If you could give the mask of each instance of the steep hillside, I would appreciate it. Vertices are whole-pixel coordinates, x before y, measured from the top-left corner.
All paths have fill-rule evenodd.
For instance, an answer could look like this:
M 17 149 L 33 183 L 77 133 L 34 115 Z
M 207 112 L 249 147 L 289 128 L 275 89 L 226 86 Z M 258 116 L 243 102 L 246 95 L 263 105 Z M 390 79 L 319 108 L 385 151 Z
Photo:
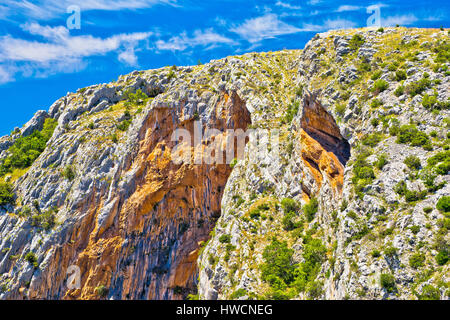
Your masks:
M 257 53 L 235 56 L 192 67 L 169 67 L 123 75 L 117 81 L 81 89 L 56 101 L 48 111 L 40 111 L 25 126 L 0 139 L 0 299 L 232 299 L 263 298 L 276 299 L 449 299 L 449 280 L 450 143 L 450 46 L 448 30 L 388 28 L 335 31 L 316 35 L 303 50 Z M 252 132 L 237 149 L 223 151 L 227 161 L 215 161 L 223 154 L 213 149 L 228 143 L 231 132 Z M 80 269 L 80 287 L 75 289 L 66 282 L 74 267 Z

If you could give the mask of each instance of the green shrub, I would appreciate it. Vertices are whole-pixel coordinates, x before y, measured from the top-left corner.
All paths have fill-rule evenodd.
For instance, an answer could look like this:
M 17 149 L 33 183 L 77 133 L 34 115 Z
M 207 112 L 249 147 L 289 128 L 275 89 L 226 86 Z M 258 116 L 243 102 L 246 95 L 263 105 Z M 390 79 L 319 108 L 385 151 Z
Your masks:
M 233 169 L 236 165 L 238 161 L 235 157 L 231 162 L 230 165 L 231 168 Z
M 405 89 L 407 93 L 408 93 L 413 97 L 420 94 L 430 87 L 431 83 L 430 79 L 424 78 L 420 80 L 415 82 L 410 83 Z
M 399 86 L 398 86 L 394 92 L 394 95 L 398 97 L 402 96 L 403 95 L 405 91 L 405 87 L 401 85 Z
M 264 264 L 261 266 L 262 274 L 262 280 L 279 289 L 283 289 L 294 280 L 294 272 L 296 267 L 292 259 L 294 251 L 288 248 L 287 242 L 281 242 L 274 238 L 269 246 L 266 247 L 263 253 Z
M 383 105 L 383 102 L 379 99 L 376 98 L 372 100 L 370 106 L 373 108 L 378 108 L 378 107 Z
M 423 266 L 426 259 L 425 255 L 421 253 L 414 253 L 414 254 L 410 256 L 409 261 L 410 266 L 415 269 L 417 269 Z
M 308 221 L 310 222 L 314 219 L 316 214 L 318 210 L 318 202 L 316 198 L 314 197 L 312 197 L 309 203 L 303 206 L 303 210 Z
M 354 186 L 355 191 L 360 198 L 363 196 L 362 191 L 365 187 L 371 183 L 375 178 L 375 174 L 372 167 L 366 160 L 369 154 L 361 153 L 357 158 L 353 166 L 353 171 L 354 177 L 353 175 L 352 182 Z
M 416 234 L 420 232 L 420 226 L 416 225 L 415 225 L 411 227 L 410 228 L 411 232 L 414 234 Z
M 336 103 L 335 109 L 336 113 L 337 113 L 342 116 L 343 115 L 344 115 L 346 109 L 346 105 L 342 103 L 338 103 L 337 105 Z
M 438 265 L 445 265 L 449 260 L 449 251 L 445 249 L 439 251 L 435 258 Z
M 379 133 L 374 133 L 366 136 L 362 139 L 362 143 L 365 145 L 372 147 L 376 147 L 381 140 L 382 142 L 383 136 L 383 135 Z
M 285 198 L 281 200 L 281 205 L 283 209 L 284 213 L 295 212 L 297 211 L 299 207 L 297 202 L 293 199 L 289 198 Z
M 317 276 L 320 270 L 322 265 L 326 259 L 326 247 L 322 243 L 320 239 L 312 239 L 307 241 L 304 248 L 303 255 L 304 261 L 295 272 L 295 277 L 294 286 L 300 291 L 304 291 L 308 289 Z
M 396 289 L 395 279 L 393 275 L 391 274 L 381 274 L 380 277 L 380 284 L 387 292 L 391 293 L 395 291 Z
M 37 259 L 36 255 L 32 252 L 28 252 L 25 257 L 25 260 L 31 264 L 35 267 L 37 267 L 38 266 Z
M 115 133 L 111 135 L 111 139 L 114 144 L 117 144 L 118 142 L 118 137 L 116 133 Z
M 431 207 L 424 207 L 423 210 L 425 213 L 429 213 L 432 212 L 433 208 Z
M 428 284 L 422 288 L 422 293 L 419 297 L 419 300 L 440 300 L 440 296 L 441 296 L 439 289 L 436 288 Z
M 375 249 L 375 250 L 372 251 L 371 254 L 372 257 L 377 258 L 381 256 L 381 255 L 380 251 Z
M 450 212 L 450 196 L 442 196 L 437 203 L 436 208 L 441 211 L 444 212 Z
M 388 257 L 390 258 L 394 258 L 397 254 L 398 251 L 397 248 L 396 248 L 391 245 L 387 246 L 384 250 L 384 254 Z
M 8 205 L 14 205 L 14 198 L 15 196 L 13 192 L 13 187 L 10 183 L 6 182 L 0 182 L 0 207 L 4 207 Z
M 404 196 L 405 194 L 405 200 L 408 202 L 413 202 L 425 199 L 425 198 L 427 194 L 427 190 L 420 191 L 416 191 L 406 190 Z
M 420 169 L 421 165 L 420 159 L 418 157 L 411 155 L 412 156 L 408 156 L 404 161 L 404 162 L 408 167 L 408 168 L 412 170 L 416 170 Z
M 219 237 L 219 242 L 222 243 L 230 243 L 231 241 L 231 236 L 227 234 L 224 234 Z
M 379 93 L 384 91 L 389 88 L 389 83 L 386 81 L 382 79 L 377 79 L 373 85 L 372 89 L 372 93 L 373 92 Z
M 63 171 L 63 177 L 68 180 L 71 181 L 74 179 L 75 179 L 75 172 L 72 166 L 68 165 L 70 166 L 65 167 L 65 169 Z
M 364 38 L 360 35 L 359 34 L 355 34 L 350 40 L 349 43 L 349 48 L 354 51 L 358 50 L 365 42 Z
M 95 292 L 100 298 L 104 298 L 108 295 L 108 291 L 110 291 L 103 285 L 99 285 L 99 286 L 95 288 Z
M 241 297 L 243 297 L 247 295 L 247 291 L 245 289 L 241 288 L 237 290 L 232 293 L 229 298 L 232 300 L 239 299 Z
M 402 125 L 398 130 L 397 135 L 398 137 L 396 143 L 409 144 L 412 146 L 422 146 L 426 150 L 432 149 L 431 142 L 427 134 L 421 131 L 419 131 L 415 125 Z
M 379 155 L 375 164 L 376 167 L 380 170 L 386 165 L 388 161 L 387 159 L 387 155 L 383 153 Z
M 422 101 L 422 105 L 426 108 L 429 109 L 433 109 L 436 104 L 438 103 L 437 98 L 437 94 L 431 95 L 425 94 L 423 97 Z
M 33 215 L 31 221 L 31 225 L 34 227 L 41 228 L 47 231 L 51 229 L 55 226 L 56 222 L 56 218 L 57 210 L 56 208 L 52 208 L 42 213 L 40 213 Z
M 395 77 L 396 81 L 400 81 L 405 80 L 407 79 L 407 75 L 405 71 L 403 70 L 400 70 L 396 71 Z
M 14 143 L 8 150 L 9 155 L 0 162 L 0 176 L 4 176 L 6 174 L 11 172 L 15 169 L 21 169 L 28 168 L 39 156 L 45 149 L 47 143 L 53 134 L 53 132 L 57 125 L 57 121 L 48 117 L 44 123 L 42 131 L 34 131 L 31 135 L 24 137 L 23 136 L 17 139 Z
M 372 80 L 374 81 L 379 79 L 381 76 L 383 72 L 382 70 L 378 70 L 376 71 L 372 74 L 371 79 Z
M 288 124 L 290 124 L 295 116 L 298 112 L 300 106 L 300 102 L 299 101 L 295 101 L 295 102 L 289 105 L 285 116 L 284 118 L 284 122 Z
M 117 129 L 121 130 L 119 131 L 124 131 L 124 132 L 128 130 L 128 129 L 131 124 L 132 120 L 130 119 L 126 120 L 124 120 L 120 122 L 117 126 Z

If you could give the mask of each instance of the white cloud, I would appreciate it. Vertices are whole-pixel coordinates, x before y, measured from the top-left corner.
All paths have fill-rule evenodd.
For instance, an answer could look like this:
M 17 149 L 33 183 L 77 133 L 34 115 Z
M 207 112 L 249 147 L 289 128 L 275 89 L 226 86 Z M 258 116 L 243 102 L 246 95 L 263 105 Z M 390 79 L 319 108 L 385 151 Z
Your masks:
M 121 52 L 118 56 L 119 61 L 131 66 L 138 66 L 138 59 L 135 53 L 135 46 L 133 45 L 128 45 L 125 49 L 125 50 Z
M 0 65 L 0 84 L 6 83 L 11 81 L 12 80 L 12 76 L 11 72 L 6 69 L 7 68 Z
M 232 45 L 236 43 L 233 40 L 216 33 L 213 30 L 209 29 L 204 31 L 200 30 L 195 31 L 192 37 L 189 37 L 185 32 L 178 36 L 171 37 L 168 41 L 158 40 L 156 44 L 157 49 L 162 50 L 178 51 L 182 51 L 190 47 L 201 46 L 205 46 L 210 49 L 220 44 L 225 44 Z
M 361 9 L 363 7 L 359 6 L 347 5 L 342 5 L 335 11 L 338 12 L 342 12 L 353 11 L 357 11 Z
M 291 4 L 280 1 L 277 1 L 275 5 L 281 7 L 288 9 L 294 10 L 298 10 L 301 9 L 301 6 L 299 6 L 291 5 Z
M 26 40 L 13 37 L 9 35 L 0 37 L 0 67 L 2 68 L 0 72 L 0 81 L 11 81 L 14 74 L 19 73 L 25 76 L 30 76 L 41 77 L 60 72 L 71 72 L 78 71 L 86 67 L 85 58 L 104 55 L 111 52 L 118 52 L 118 57 L 119 61 L 132 65 L 137 65 L 137 58 L 135 54 L 135 48 L 140 42 L 149 38 L 153 34 L 149 32 L 124 34 L 119 34 L 106 38 L 100 38 L 89 35 L 77 36 L 71 36 L 68 29 L 64 27 L 55 27 L 43 26 L 36 23 L 21 25 L 23 30 L 34 36 L 41 37 L 43 41 L 33 40 Z
M 352 21 L 343 19 L 337 19 L 333 20 L 327 20 L 325 21 L 321 24 L 309 24 L 305 23 L 302 27 L 301 31 L 318 32 L 326 31 L 330 30 L 347 29 L 356 27 L 356 23 Z
M 401 15 L 391 16 L 384 18 L 382 17 L 381 21 L 381 25 L 385 26 L 389 26 L 402 25 L 400 26 L 410 25 L 418 21 L 418 18 L 413 14 L 408 14 L 406 15 Z
M 2 14 L 15 15 L 25 15 L 25 16 L 40 20 L 45 20 L 54 18 L 59 15 L 65 14 L 68 7 L 72 5 L 75 5 L 80 7 L 82 11 L 97 10 L 109 11 L 126 10 L 132 10 L 148 8 L 158 4 L 163 4 L 177 6 L 177 0 L 40 0 L 31 2 L 27 0 L 20 1 L 14 0 L 3 0 L 3 6 L 8 9 L 8 12 Z
M 263 16 L 247 20 L 242 24 L 229 30 L 235 32 L 243 38 L 252 43 L 258 42 L 264 39 L 273 38 L 277 36 L 295 33 L 302 31 L 302 30 L 291 25 L 285 23 L 279 20 L 277 15 L 273 14 L 268 14 Z

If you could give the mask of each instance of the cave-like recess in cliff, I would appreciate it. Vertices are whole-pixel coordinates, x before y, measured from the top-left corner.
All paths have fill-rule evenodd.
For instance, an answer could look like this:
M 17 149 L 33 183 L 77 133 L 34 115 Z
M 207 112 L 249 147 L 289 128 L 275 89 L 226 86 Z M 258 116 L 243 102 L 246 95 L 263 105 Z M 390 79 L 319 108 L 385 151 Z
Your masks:
M 349 159 L 351 154 L 350 145 L 346 139 L 341 135 L 340 130 L 334 118 L 327 111 L 313 94 L 307 94 L 303 101 L 303 107 L 301 121 L 301 128 L 310 136 L 319 143 L 326 151 L 335 154 L 339 161 L 344 167 Z

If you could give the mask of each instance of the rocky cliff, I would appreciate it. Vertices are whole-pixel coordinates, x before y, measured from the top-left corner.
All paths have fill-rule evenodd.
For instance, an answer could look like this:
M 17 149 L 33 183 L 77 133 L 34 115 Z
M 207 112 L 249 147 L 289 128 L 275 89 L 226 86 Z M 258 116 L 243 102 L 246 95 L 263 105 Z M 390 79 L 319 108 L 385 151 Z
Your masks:
M 40 111 L 25 126 L 0 139 L 1 206 L 0 217 L 0 298 L 5 299 L 250 299 L 449 299 L 449 229 L 450 194 L 449 177 L 450 77 L 450 46 L 448 30 L 388 28 L 335 31 L 316 35 L 303 50 L 257 53 L 235 56 L 192 67 L 172 67 L 131 73 L 111 83 L 83 88 L 56 101 L 47 111 Z M 231 140 L 236 147 L 234 132 L 248 132 L 239 148 L 219 148 Z M 73 273 L 79 283 L 73 286 Z M 185 161 L 176 161 L 175 153 Z

